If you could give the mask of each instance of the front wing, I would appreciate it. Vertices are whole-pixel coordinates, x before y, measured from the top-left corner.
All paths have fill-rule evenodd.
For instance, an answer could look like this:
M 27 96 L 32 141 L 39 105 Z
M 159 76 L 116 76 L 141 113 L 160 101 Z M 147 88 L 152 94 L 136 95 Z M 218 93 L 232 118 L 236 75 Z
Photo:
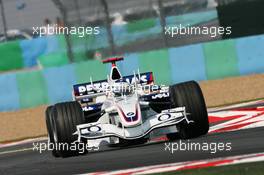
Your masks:
M 170 110 L 165 110 L 158 114 L 152 116 L 139 125 L 132 127 L 125 128 L 123 127 L 119 127 L 115 125 L 111 124 L 104 124 L 96 122 L 92 123 L 82 124 L 77 126 L 77 130 L 74 134 L 78 134 L 78 142 L 83 138 L 90 140 L 108 137 L 112 137 L 112 136 L 124 139 L 131 140 L 141 138 L 148 134 L 155 129 L 175 125 L 183 121 L 185 121 L 188 123 L 192 122 L 187 119 L 187 115 L 185 109 L 185 107 L 177 107 L 179 108 L 168 109 Z

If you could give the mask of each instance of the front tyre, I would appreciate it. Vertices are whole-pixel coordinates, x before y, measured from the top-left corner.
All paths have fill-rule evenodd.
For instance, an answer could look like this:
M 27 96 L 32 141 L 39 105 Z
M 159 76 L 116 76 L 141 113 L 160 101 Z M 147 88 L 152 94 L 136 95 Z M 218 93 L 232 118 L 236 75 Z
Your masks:
M 49 144 L 55 145 L 55 143 L 53 133 L 53 117 L 52 119 L 53 115 L 53 106 L 49 106 L 49 108 L 48 106 L 45 113 L 46 117 L 45 115 L 46 123 L 46 124 L 49 140 Z M 55 157 L 59 157 L 59 155 L 55 149 L 52 150 L 52 155 Z
M 208 133 L 209 128 L 208 115 L 206 106 L 204 98 L 200 87 L 198 83 L 194 81 L 188 81 L 190 82 L 186 82 L 170 86 L 170 92 L 171 102 L 173 107 L 185 107 L 187 115 L 188 120 L 194 121 L 188 124 L 186 121 L 179 123 L 177 126 L 177 130 L 178 128 L 180 138 L 185 139 L 195 138 Z M 167 135 L 168 139 L 175 139 L 174 134 L 176 133 L 172 133 Z
M 82 151 L 78 150 L 79 146 L 82 143 L 78 143 L 74 142 L 77 141 L 78 137 L 77 135 L 73 135 L 74 132 L 76 132 L 76 126 L 85 123 L 85 120 L 82 109 L 79 103 L 74 101 L 75 102 L 69 102 L 59 103 L 54 106 L 54 115 L 53 119 L 54 125 L 53 130 L 55 141 L 57 140 L 57 145 L 63 145 L 63 147 L 59 147 L 59 150 L 57 147 L 57 152 L 61 157 L 65 157 L 76 156 L 87 153 L 87 151 L 86 150 Z M 74 148 L 74 150 L 71 149 Z

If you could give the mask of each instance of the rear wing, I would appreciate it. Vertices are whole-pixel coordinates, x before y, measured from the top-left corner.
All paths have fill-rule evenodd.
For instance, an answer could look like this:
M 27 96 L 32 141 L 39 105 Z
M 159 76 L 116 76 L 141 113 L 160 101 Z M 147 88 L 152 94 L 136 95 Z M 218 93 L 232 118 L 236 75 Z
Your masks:
M 90 102 L 91 98 L 106 94 L 105 93 L 105 91 L 108 86 L 108 81 L 106 80 L 102 80 L 98 81 L 95 81 L 91 83 L 91 82 L 73 85 L 73 95 L 76 101 L 77 100 L 85 100 L 86 102 Z M 154 82 L 153 77 L 153 73 L 151 72 L 148 72 L 140 74 L 140 81 L 138 80 L 140 84 L 145 85 L 151 84 Z M 134 75 L 130 75 L 128 76 L 124 76 L 122 79 L 127 82 L 131 84 L 135 82 L 135 77 Z

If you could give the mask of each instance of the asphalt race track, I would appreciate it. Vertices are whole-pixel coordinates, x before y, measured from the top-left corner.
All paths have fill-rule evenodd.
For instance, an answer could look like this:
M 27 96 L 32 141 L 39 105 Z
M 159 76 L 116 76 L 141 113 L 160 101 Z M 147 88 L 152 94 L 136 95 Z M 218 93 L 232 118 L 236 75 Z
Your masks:
M 167 142 L 161 141 L 138 146 L 134 146 L 127 148 L 109 148 L 90 153 L 84 156 L 74 157 L 65 159 L 52 157 L 51 153 L 47 151 L 40 153 L 29 148 L 33 148 L 32 143 L 10 147 L 2 148 L 0 150 L 0 174 L 60 174 L 75 174 L 102 171 L 117 170 L 121 169 L 134 168 L 144 166 L 187 161 L 229 156 L 254 153 L 264 152 L 264 127 L 259 127 L 257 128 L 246 129 L 228 132 L 216 133 L 212 133 L 202 137 L 184 142 L 195 143 L 229 143 L 230 141 L 232 149 L 229 151 L 218 151 L 215 153 L 210 153 L 210 151 L 176 151 L 172 154 L 168 149 L 165 150 Z M 181 140 L 177 140 L 171 143 L 176 143 L 180 144 Z

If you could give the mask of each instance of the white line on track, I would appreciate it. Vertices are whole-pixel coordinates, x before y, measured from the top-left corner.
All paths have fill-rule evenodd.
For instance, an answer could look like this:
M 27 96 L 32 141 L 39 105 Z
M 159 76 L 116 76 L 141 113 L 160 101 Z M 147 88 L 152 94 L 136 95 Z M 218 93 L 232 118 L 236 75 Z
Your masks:
M 13 153 L 23 152 L 33 150 L 33 148 L 22 148 L 24 149 L 19 149 L 6 151 L 0 152 L 0 155 L 8 154 Z
M 11 142 L 9 143 L 5 143 L 1 144 L 0 142 L 0 148 L 2 148 L 14 146 L 25 144 L 30 143 L 42 141 L 45 141 L 49 139 L 46 137 L 38 137 L 40 138 L 27 139 L 19 141 Z

